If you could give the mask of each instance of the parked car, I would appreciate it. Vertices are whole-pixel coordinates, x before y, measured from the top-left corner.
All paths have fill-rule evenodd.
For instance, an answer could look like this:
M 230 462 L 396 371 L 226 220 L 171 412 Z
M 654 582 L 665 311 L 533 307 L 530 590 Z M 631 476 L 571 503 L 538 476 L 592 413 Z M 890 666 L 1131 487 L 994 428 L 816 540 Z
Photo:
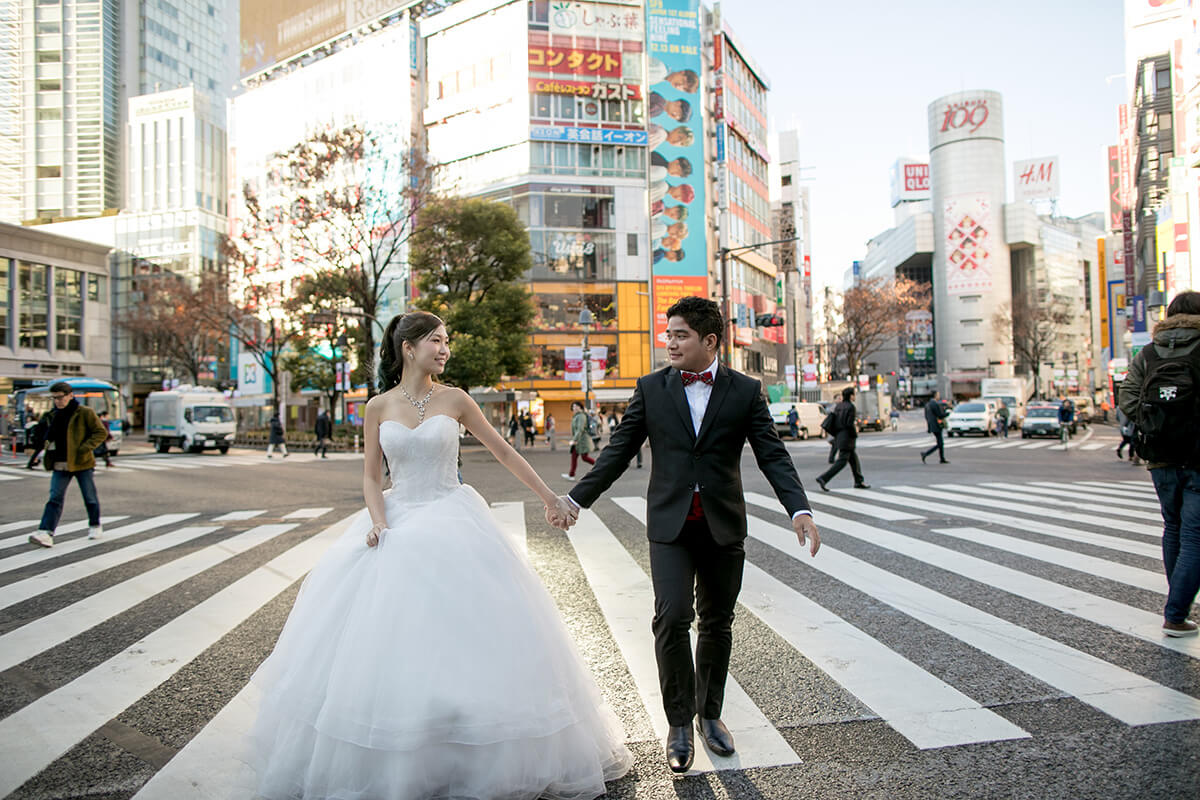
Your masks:
M 996 407 L 992 402 L 980 400 L 960 402 L 952 411 L 946 420 L 946 431 L 951 436 L 964 436 L 968 433 L 978 433 L 985 437 L 992 434 Z
M 1022 424 L 1022 438 L 1030 438 L 1038 436 L 1051 436 L 1058 439 L 1061 435 L 1061 426 L 1059 420 L 1059 406 L 1048 404 L 1028 407 L 1025 418 Z

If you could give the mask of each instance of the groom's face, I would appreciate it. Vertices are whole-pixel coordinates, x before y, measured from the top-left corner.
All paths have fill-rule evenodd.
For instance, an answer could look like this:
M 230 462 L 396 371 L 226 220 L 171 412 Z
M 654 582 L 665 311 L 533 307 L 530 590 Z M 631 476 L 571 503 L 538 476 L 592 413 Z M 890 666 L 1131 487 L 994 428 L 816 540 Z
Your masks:
M 716 349 L 716 337 L 711 335 L 702 340 L 696 331 L 689 327 L 683 316 L 673 316 L 668 319 L 667 330 L 667 354 L 672 366 L 681 370 L 695 372 L 703 371 L 712 363 Z

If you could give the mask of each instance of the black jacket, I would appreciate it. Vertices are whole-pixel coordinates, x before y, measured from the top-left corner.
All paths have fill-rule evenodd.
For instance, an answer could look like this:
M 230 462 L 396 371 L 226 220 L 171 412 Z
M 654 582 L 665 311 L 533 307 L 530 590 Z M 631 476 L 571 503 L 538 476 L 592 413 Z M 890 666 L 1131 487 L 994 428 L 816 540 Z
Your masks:
M 950 414 L 945 404 L 938 400 L 931 400 L 926 404 L 924 412 L 927 425 L 927 431 L 932 434 L 935 434 L 942 429 L 941 422 Z
M 273 416 L 270 421 L 269 426 L 269 444 L 285 444 L 285 437 L 282 423 L 278 416 Z
M 581 507 L 590 507 L 622 474 L 648 437 L 653 459 L 647 498 L 647 533 L 650 541 L 671 542 L 679 536 L 692 502 L 693 487 L 699 485 L 701 503 L 714 540 L 720 544 L 736 543 L 747 536 L 746 511 L 740 471 L 741 456 L 746 442 L 750 444 L 759 467 L 789 515 L 810 507 L 788 452 L 778 436 L 761 390 L 761 382 L 719 365 L 698 437 L 694 432 L 691 415 L 678 369 L 668 367 L 640 378 L 625 414 L 596 463 L 569 494 Z
M 838 449 L 853 449 L 857 436 L 857 415 L 856 408 L 851 401 L 843 400 L 838 403 L 831 412 L 833 419 L 832 431 L 833 431 Z
M 319 439 L 329 438 L 332 433 L 332 424 L 330 418 L 323 414 L 318 416 L 315 423 L 314 432 L 315 437 Z

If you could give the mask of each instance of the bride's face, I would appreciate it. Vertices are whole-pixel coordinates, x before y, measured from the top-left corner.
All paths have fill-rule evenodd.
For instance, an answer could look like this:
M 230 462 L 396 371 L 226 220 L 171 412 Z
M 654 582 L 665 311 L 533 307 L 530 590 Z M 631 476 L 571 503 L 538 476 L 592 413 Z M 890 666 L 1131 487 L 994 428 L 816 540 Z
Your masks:
M 410 350 L 412 357 L 409 363 L 422 371 L 432 375 L 439 375 L 444 371 L 446 362 L 450 356 L 449 341 L 448 333 L 443 325 L 439 327 L 421 339 L 417 340 Z

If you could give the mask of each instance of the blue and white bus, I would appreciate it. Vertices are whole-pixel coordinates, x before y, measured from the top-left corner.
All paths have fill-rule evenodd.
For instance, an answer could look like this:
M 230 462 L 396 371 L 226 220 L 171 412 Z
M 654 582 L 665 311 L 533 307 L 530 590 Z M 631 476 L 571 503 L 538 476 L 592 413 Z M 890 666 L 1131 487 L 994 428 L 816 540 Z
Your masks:
M 118 387 L 107 381 L 88 378 L 65 378 L 61 381 L 71 385 L 75 399 L 82 405 L 86 405 L 98 413 L 103 411 L 108 413 L 108 424 L 112 437 L 108 444 L 109 453 L 115 454 L 119 451 L 123 438 L 123 422 L 125 418 L 125 409 Z M 9 397 L 9 418 L 16 447 L 21 450 L 25 447 L 27 426 L 36 421 L 45 413 L 54 407 L 49 388 L 56 380 L 42 385 L 14 390 Z

